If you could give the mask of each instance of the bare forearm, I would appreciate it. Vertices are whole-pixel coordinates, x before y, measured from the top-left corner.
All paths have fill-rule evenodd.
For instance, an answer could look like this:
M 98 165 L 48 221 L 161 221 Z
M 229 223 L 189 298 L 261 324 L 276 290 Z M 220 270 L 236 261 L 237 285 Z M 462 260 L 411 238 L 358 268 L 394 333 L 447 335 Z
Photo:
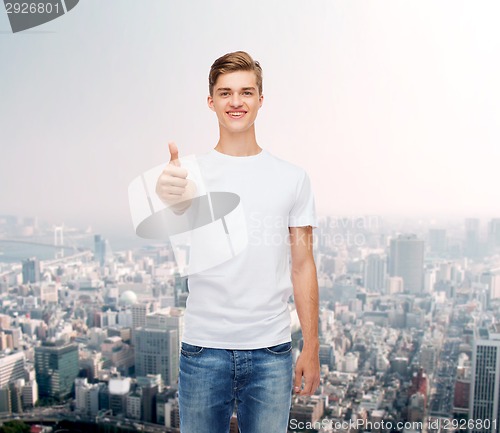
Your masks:
M 294 291 L 294 298 L 297 311 L 302 330 L 305 348 L 317 349 L 319 345 L 318 339 L 319 296 L 316 269 L 313 258 L 292 269 L 292 280 Z
M 319 344 L 318 335 L 318 324 L 319 298 L 316 268 L 314 261 L 313 249 L 312 226 L 306 227 L 290 227 L 292 266 L 292 280 L 296 307 L 302 330 L 304 346 L 297 360 L 295 367 L 294 390 L 300 395 L 310 395 L 315 392 L 320 382 Z

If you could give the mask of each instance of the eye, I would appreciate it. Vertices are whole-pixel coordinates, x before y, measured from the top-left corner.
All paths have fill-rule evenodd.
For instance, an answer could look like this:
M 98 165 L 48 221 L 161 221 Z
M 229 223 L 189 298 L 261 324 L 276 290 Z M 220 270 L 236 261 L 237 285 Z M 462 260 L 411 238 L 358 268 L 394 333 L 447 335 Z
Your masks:
M 225 97 L 229 95 L 229 92 L 221 92 L 220 95 L 221 97 Z
M 250 91 L 246 91 L 242 93 L 244 94 L 242 95 L 247 96 L 252 96 L 253 93 Z

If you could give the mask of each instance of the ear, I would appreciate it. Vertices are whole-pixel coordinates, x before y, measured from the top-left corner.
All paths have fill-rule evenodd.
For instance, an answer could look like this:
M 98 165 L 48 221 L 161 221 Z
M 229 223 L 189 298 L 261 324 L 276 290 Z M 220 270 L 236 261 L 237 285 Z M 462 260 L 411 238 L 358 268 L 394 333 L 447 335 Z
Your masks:
M 264 99 L 264 95 L 263 94 L 259 96 L 259 108 L 261 108 L 263 104 Z
M 209 108 L 213 111 L 215 111 L 214 106 L 213 97 L 209 95 L 207 98 L 207 104 Z

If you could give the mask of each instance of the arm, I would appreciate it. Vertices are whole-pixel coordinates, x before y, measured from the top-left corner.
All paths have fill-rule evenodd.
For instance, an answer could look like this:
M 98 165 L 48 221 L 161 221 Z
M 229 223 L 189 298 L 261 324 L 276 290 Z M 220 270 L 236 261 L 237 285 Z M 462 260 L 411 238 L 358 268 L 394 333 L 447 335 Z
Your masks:
M 296 363 L 294 384 L 296 392 L 300 395 L 310 395 L 314 393 L 319 385 L 320 375 L 318 330 L 319 304 L 319 298 L 317 277 L 313 254 L 313 243 L 312 226 L 305 227 L 289 227 L 290 235 L 292 266 L 292 281 L 296 308 L 301 326 L 304 343 L 303 349 Z M 303 377 L 305 382 L 302 391 L 300 388 Z

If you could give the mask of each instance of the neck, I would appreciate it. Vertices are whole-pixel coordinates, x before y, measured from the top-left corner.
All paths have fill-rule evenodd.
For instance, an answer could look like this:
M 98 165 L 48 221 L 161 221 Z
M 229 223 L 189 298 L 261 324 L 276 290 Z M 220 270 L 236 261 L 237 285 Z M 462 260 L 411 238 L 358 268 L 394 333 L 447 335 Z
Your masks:
M 220 137 L 215 149 L 220 152 L 232 156 L 250 156 L 258 154 L 262 150 L 257 143 L 255 134 L 255 130 L 252 126 L 248 131 L 235 133 L 232 133 L 220 127 Z

